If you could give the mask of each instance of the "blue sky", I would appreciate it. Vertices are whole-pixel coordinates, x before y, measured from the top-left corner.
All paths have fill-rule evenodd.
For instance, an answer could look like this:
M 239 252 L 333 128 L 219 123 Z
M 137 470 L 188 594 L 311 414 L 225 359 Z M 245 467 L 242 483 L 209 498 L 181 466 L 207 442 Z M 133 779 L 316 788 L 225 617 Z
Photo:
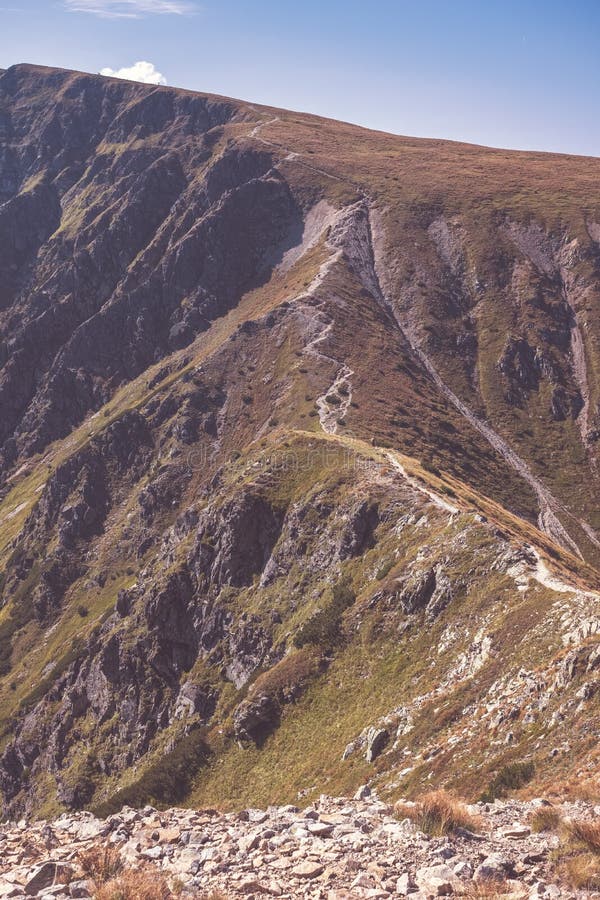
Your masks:
M 325 115 L 397 133 L 471 141 L 494 146 L 561 151 L 600 156 L 600 0 L 362 0 L 304 0 L 300 3 L 244 0 L 0 0 L 0 68 L 24 61 L 97 72 L 106 67 L 118 70 L 141 60 L 151 62 L 170 84 Z

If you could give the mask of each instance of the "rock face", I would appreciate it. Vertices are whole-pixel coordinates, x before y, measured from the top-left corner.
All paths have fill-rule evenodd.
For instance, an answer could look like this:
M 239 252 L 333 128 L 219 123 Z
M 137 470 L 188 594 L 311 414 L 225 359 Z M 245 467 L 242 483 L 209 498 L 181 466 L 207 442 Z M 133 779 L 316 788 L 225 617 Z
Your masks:
M 138 811 L 127 808 L 103 821 L 86 812 L 62 817 L 55 821 L 4 827 L 2 861 L 0 867 L 0 897 L 92 897 L 96 888 L 92 879 L 83 877 L 81 861 L 92 848 L 112 847 L 124 867 L 146 869 L 179 884 L 184 896 L 201 897 L 211 890 L 221 890 L 227 897 L 258 895 L 312 898 L 366 898 L 492 895 L 495 887 L 504 896 L 576 897 L 577 893 L 555 883 L 551 856 L 558 839 L 552 835 L 529 835 L 516 849 L 502 833 L 501 823 L 528 816 L 534 808 L 527 804 L 507 803 L 479 809 L 484 835 L 479 842 L 457 835 L 431 839 L 407 821 L 400 822 L 391 815 L 391 809 L 375 797 L 360 801 L 325 797 L 303 810 L 293 806 L 250 809 L 222 816 L 215 811 L 172 809 L 160 812 L 150 806 Z M 582 817 L 591 814 L 591 807 L 580 806 L 562 810 Z M 20 849 L 25 843 L 28 848 L 27 861 L 22 860 Z
M 597 469 L 600 227 L 593 212 L 599 162 L 529 156 L 374 134 L 337 123 L 200 94 L 33 66 L 15 66 L 0 75 L 0 787 L 5 816 L 90 808 L 105 816 L 127 804 L 267 805 L 365 785 L 392 793 L 406 784 L 414 792 L 450 781 L 475 794 L 501 786 L 511 763 L 534 780 L 559 769 L 580 782 L 591 781 L 598 766 L 591 736 L 599 715 Z M 314 859 L 291 860 L 306 885 L 322 876 Z

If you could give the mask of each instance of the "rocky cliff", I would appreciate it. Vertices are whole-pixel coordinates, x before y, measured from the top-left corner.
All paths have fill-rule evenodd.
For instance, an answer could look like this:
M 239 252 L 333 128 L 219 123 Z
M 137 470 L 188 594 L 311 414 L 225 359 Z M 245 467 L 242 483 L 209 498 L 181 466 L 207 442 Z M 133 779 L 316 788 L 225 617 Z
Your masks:
M 369 779 L 385 797 L 440 782 L 478 796 L 506 767 L 518 763 L 536 784 L 572 790 L 596 779 L 600 652 L 597 436 L 599 392 L 600 161 L 395 137 L 312 117 L 199 94 L 32 66 L 15 66 L 0 75 L 0 440 L 1 448 L 0 785 L 6 814 L 43 813 L 86 807 L 106 814 L 126 803 L 270 803 L 353 789 Z

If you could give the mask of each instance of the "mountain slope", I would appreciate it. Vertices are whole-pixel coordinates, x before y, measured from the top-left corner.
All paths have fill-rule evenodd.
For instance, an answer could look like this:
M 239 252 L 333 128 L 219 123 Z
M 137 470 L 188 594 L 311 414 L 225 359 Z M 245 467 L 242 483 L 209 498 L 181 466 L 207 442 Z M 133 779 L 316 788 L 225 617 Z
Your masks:
M 565 780 L 595 764 L 598 519 L 597 513 L 599 209 L 600 160 L 512 152 L 390 136 L 326 120 L 199 94 L 32 66 L 15 66 L 0 75 L 1 401 L 3 606 L 0 615 L 2 750 L 0 779 L 6 811 L 51 812 L 61 806 L 110 808 L 124 801 L 268 802 L 376 778 L 392 792 L 440 780 L 477 792 L 507 759 L 534 758 L 540 780 L 562 766 Z M 364 759 L 368 727 L 381 728 L 386 751 L 373 763 Z M 561 755 L 568 739 L 576 761 Z

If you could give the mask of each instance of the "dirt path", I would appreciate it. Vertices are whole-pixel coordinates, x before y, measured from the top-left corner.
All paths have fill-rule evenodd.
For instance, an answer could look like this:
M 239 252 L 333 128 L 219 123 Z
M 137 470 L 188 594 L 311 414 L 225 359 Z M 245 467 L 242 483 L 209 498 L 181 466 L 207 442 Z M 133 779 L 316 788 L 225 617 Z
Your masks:
M 409 475 L 403 465 L 396 457 L 393 451 L 388 451 L 386 455 L 391 464 L 412 487 L 419 492 L 426 495 L 437 507 L 453 515 L 458 513 L 459 509 L 445 500 L 438 494 L 427 488 L 414 477 Z

